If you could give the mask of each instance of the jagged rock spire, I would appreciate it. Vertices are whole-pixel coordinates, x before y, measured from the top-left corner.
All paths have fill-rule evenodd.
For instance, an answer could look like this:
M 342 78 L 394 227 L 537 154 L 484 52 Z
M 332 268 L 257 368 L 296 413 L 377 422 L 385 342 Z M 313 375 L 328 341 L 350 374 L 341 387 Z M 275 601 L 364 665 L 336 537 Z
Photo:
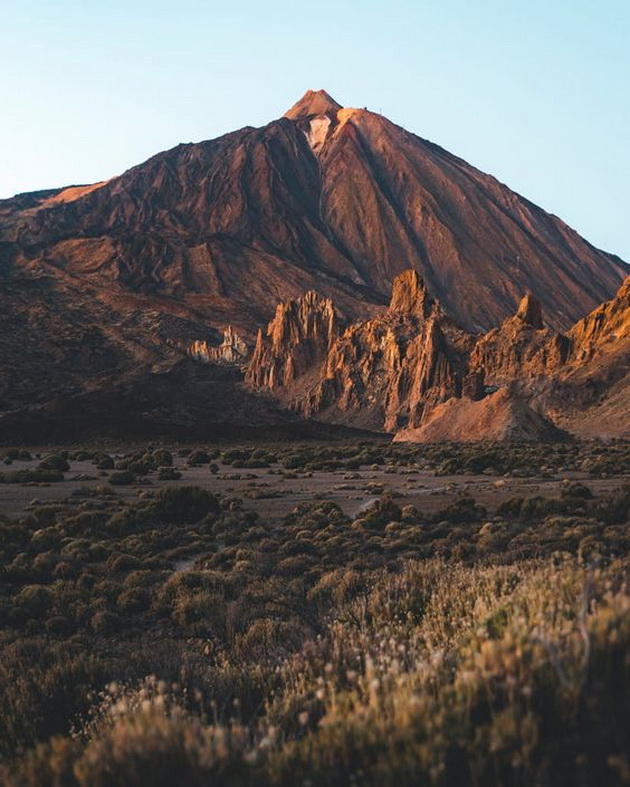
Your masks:
M 425 283 L 416 270 L 409 269 L 398 275 L 394 281 L 389 308 L 390 312 L 398 312 L 410 316 L 414 316 L 420 319 L 427 319 L 435 303 L 429 294 Z
M 541 305 L 537 298 L 529 291 L 521 301 L 516 316 L 523 321 L 523 323 L 531 327 L 539 330 L 544 327 L 543 322 Z

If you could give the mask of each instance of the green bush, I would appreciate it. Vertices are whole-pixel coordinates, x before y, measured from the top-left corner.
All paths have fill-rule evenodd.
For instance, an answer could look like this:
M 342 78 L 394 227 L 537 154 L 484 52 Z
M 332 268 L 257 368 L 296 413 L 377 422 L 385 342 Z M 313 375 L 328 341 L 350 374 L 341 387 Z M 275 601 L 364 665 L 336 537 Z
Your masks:
M 129 470 L 118 470 L 111 473 L 108 479 L 109 484 L 114 486 L 123 485 L 131 485 L 137 480 L 135 474 Z
M 160 490 L 152 507 L 153 512 L 159 521 L 177 524 L 195 523 L 210 515 L 217 515 L 220 511 L 219 501 L 215 496 L 205 490 L 198 487 L 187 486 L 185 487 L 166 487 Z
M 58 471 L 63 473 L 69 470 L 70 466 L 66 458 L 59 454 L 50 454 L 43 458 L 39 465 L 39 469 L 44 470 L 49 470 Z

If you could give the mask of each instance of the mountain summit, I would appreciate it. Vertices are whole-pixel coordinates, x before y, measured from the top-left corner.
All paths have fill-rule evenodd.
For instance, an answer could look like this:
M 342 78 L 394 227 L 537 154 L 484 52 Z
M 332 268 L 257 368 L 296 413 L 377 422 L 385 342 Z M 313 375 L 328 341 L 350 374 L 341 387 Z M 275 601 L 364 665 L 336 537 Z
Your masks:
M 300 100 L 295 104 L 285 113 L 284 117 L 293 120 L 328 114 L 336 114 L 338 110 L 342 109 L 342 106 L 335 101 L 325 90 L 320 90 L 316 91 L 308 90 Z

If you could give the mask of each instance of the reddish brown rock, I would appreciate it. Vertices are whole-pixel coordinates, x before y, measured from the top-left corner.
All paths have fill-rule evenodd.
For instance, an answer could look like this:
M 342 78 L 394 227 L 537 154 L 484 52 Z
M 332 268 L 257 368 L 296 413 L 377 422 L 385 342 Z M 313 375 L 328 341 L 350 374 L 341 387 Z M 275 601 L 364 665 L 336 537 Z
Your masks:
M 260 333 L 246 378 L 253 387 L 269 389 L 283 402 L 307 417 L 317 413 L 322 417 L 372 428 L 393 430 L 403 423 L 420 421 L 426 408 L 461 392 L 464 378 L 462 363 L 473 341 L 469 335 L 460 330 L 429 295 L 426 287 L 416 272 L 409 270 L 395 279 L 389 310 L 367 322 L 353 324 L 338 336 L 332 304 L 309 293 L 302 300 L 279 305 L 275 319 L 269 324 L 266 336 Z
M 601 306 L 565 336 L 544 327 L 541 307 L 531 294 L 524 297 L 515 315 L 483 336 L 476 336 L 460 329 L 432 298 L 416 272 L 408 271 L 396 278 L 388 311 L 370 320 L 351 325 L 338 336 L 319 323 L 323 303 L 311 293 L 304 299 L 281 306 L 265 337 L 261 334 L 247 375 L 252 384 L 272 391 L 280 401 L 305 416 L 389 431 L 404 429 L 405 440 L 454 439 L 458 429 L 463 439 L 557 439 L 561 432 L 553 427 L 552 420 L 567 426 L 577 411 L 586 412 L 596 403 L 598 407 L 609 392 L 613 398 L 615 425 L 609 426 L 612 433 L 623 434 L 630 422 L 630 399 L 627 395 L 627 370 L 630 363 L 630 313 L 627 283 L 613 300 Z M 589 383 L 577 397 L 576 386 L 586 379 Z M 326 314 L 335 314 L 331 303 L 326 301 Z
M 316 91 L 308 90 L 298 102 L 285 113 L 284 117 L 294 120 L 309 118 L 316 116 L 329 115 L 332 117 L 336 117 L 338 111 L 342 109 L 341 105 L 336 102 L 325 90 L 320 90 Z
M 529 378 L 553 373 L 566 363 L 570 350 L 570 342 L 566 337 L 545 327 L 539 302 L 529 293 L 522 299 L 516 314 L 503 322 L 500 327 L 491 330 L 479 338 L 471 354 L 469 361 L 470 370 L 482 373 L 485 381 L 489 385 L 504 385 L 516 379 Z
M 400 274 L 394 281 L 389 311 L 393 313 L 399 313 L 408 317 L 415 317 L 423 321 L 428 317 L 433 307 L 434 302 L 429 295 L 425 284 L 416 270 L 409 270 Z
M 292 300 L 278 305 L 274 319 L 269 323 L 266 334 L 259 330 L 255 348 L 246 375 L 246 380 L 253 388 L 270 390 L 278 395 L 280 399 L 290 400 L 299 394 L 291 385 L 297 379 L 316 371 L 325 360 L 338 333 L 337 318 L 332 302 L 310 291 L 297 300 Z
M 521 301 L 517 310 L 516 317 L 521 320 L 523 324 L 535 329 L 539 330 L 543 329 L 542 309 L 539 300 L 529 291 Z
M 238 334 L 232 326 L 228 324 L 223 333 L 223 341 L 218 345 L 212 345 L 206 340 L 196 340 L 189 344 L 186 351 L 193 358 L 208 363 L 225 363 L 233 365 L 244 363 L 249 355 L 249 351 L 246 343 Z
M 569 354 L 567 365 L 555 371 L 550 391 L 539 395 L 543 403 L 553 413 L 558 423 L 575 434 L 586 437 L 601 436 L 630 438 L 630 278 L 628 278 L 614 298 L 603 304 L 578 323 L 568 332 Z
M 149 298 L 157 311 L 170 308 L 166 299 L 176 299 L 183 309 L 217 328 L 230 322 L 247 338 L 252 338 L 278 302 L 313 288 L 333 300 L 349 319 L 365 319 L 370 308 L 385 303 L 396 275 L 409 268 L 416 270 L 447 313 L 469 330 L 488 330 L 513 313 L 523 292 L 530 290 L 540 300 L 552 328 L 565 329 L 615 292 L 628 269 L 618 258 L 596 250 L 560 221 L 440 147 L 402 129 L 380 115 L 362 109 L 342 109 L 325 91 L 308 92 L 285 116 L 261 128 L 245 128 L 209 142 L 179 145 L 104 183 L 38 193 L 0 202 L 1 257 L 23 269 L 33 266 L 53 277 L 75 277 L 94 287 L 105 301 L 137 293 Z
M 502 388 L 477 402 L 467 398 L 453 398 L 435 408 L 422 427 L 401 430 L 394 438 L 395 441 L 424 443 L 501 441 L 536 442 L 565 439 L 569 436 L 560 430 L 548 419 L 531 408 L 525 399 L 517 393 L 506 388 Z
M 601 305 L 579 322 L 569 331 L 568 336 L 571 342 L 571 361 L 579 363 L 592 358 L 599 353 L 607 353 L 616 352 L 630 344 L 630 277 L 628 277 L 613 299 Z

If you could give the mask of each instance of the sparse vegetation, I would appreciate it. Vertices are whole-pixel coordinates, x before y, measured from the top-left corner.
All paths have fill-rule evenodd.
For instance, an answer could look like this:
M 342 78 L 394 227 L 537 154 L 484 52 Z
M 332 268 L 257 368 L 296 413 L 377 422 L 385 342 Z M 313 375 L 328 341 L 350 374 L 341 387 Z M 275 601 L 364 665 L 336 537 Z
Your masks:
M 467 494 L 453 493 L 447 505 L 428 510 L 406 504 L 379 482 L 369 486 L 374 499 L 351 516 L 329 499 L 301 503 L 279 521 L 268 520 L 256 510 L 258 495 L 242 497 L 213 493 L 185 482 L 138 490 L 94 484 L 53 503 L 34 502 L 23 517 L 0 519 L 0 781 L 8 787 L 120 785 L 340 785 L 623 784 L 629 774 L 630 696 L 630 485 L 622 483 L 602 496 L 585 480 L 560 483 L 556 497 L 508 496 L 491 508 Z M 263 461 L 280 484 L 337 464 L 352 486 L 357 468 L 374 466 L 404 473 L 421 465 L 440 473 L 448 460 L 485 468 L 488 456 L 509 466 L 511 448 L 394 447 L 363 444 L 357 447 L 311 446 L 199 450 L 223 468 Z M 210 477 L 205 466 L 162 448 L 119 456 L 106 481 L 121 473 L 151 479 L 190 464 Z M 566 469 L 584 461 L 569 443 L 558 454 Z M 64 461 L 103 463 L 103 453 L 87 452 Z M 144 463 L 146 476 L 122 467 Z M 626 448 L 618 443 L 612 453 L 624 458 Z M 277 488 L 252 488 L 264 496 Z

